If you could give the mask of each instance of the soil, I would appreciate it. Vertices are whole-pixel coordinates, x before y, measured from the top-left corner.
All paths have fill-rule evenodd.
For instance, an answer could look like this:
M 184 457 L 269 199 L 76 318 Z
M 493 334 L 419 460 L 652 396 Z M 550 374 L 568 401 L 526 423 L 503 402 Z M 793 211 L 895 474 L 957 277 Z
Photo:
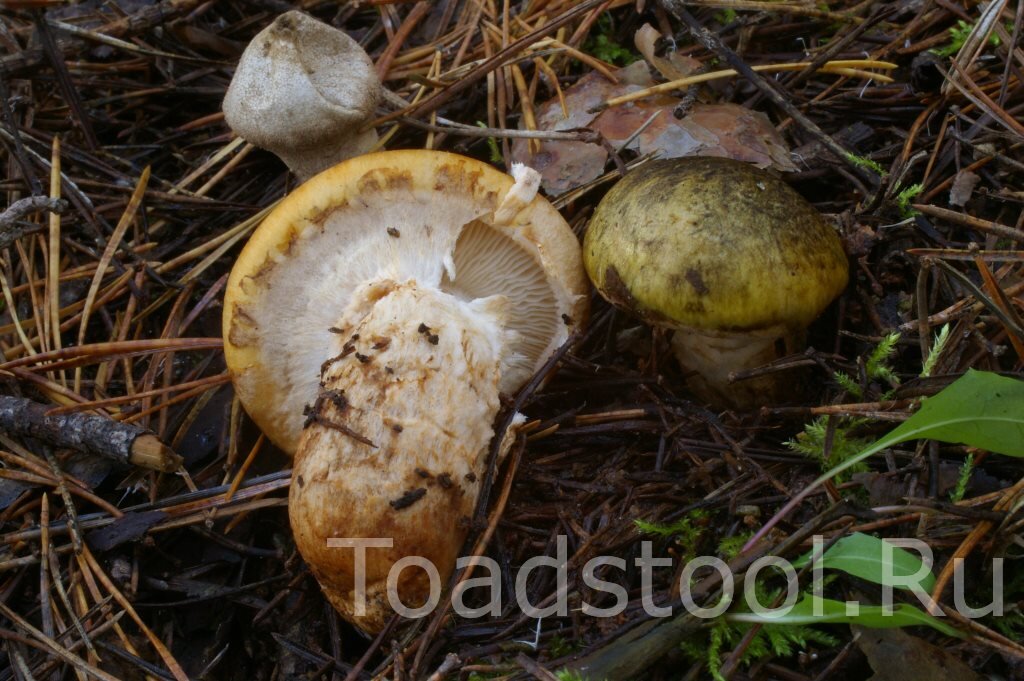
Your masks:
M 1012 453 L 962 436 L 900 442 L 824 483 L 784 515 L 782 507 L 826 471 L 904 421 L 971 369 L 1019 382 L 1024 354 L 1024 216 L 1022 3 L 961 0 L 701 3 L 672 0 L 370 0 L 342 3 L 314 0 L 0 0 L 0 147 L 6 208 L 29 196 L 34 202 L 0 215 L 0 377 L 5 395 L 150 431 L 184 459 L 176 473 L 162 473 L 71 448 L 64 439 L 9 426 L 0 435 L 0 681 L 11 679 L 586 679 L 918 679 L 896 660 L 928 660 L 928 679 L 1024 678 L 1022 545 L 1024 469 Z M 596 204 L 622 173 L 666 150 L 740 156 L 777 174 L 821 212 L 843 240 L 851 283 L 809 330 L 806 347 L 735 378 L 773 376 L 791 386 L 784 398 L 739 411 L 696 400 L 670 348 L 670 332 L 654 328 L 592 294 L 590 319 L 546 367 L 550 375 L 507 397 L 494 427 L 501 435 L 517 410 L 527 422 L 502 464 L 491 467 L 464 552 L 491 558 L 501 571 L 499 613 L 467 618 L 442 607 L 420 620 L 394 618 L 382 634 L 370 638 L 334 613 L 294 548 L 287 516 L 290 459 L 259 434 L 234 396 L 220 346 L 223 293 L 233 261 L 267 209 L 298 185 L 281 160 L 233 135 L 220 113 L 222 100 L 245 44 L 280 13 L 297 8 L 347 32 L 367 50 L 387 90 L 371 123 L 386 149 L 433 148 L 478 157 L 503 170 L 544 150 L 549 196 L 581 239 Z M 718 557 L 737 585 L 758 556 L 800 557 L 819 535 L 828 546 L 856 534 L 923 541 L 933 554 L 937 601 L 959 636 L 924 625 L 889 631 L 811 621 L 801 628 L 693 618 L 682 607 L 680 585 L 697 604 L 714 606 L 723 576 L 715 570 L 683 571 L 694 556 Z M 643 87 L 612 82 L 631 63 L 651 85 L 733 68 L 730 73 L 593 113 L 579 109 Z M 824 597 L 877 605 L 884 594 L 872 576 L 827 569 Z M 537 619 L 515 604 L 516 575 L 529 558 L 565 559 L 564 581 L 552 567 L 536 569 L 524 583 L 529 604 L 565 606 Z M 1004 613 L 969 620 L 956 614 L 956 595 L 975 605 L 990 603 L 995 559 L 1002 559 Z M 587 615 L 583 605 L 611 608 L 615 592 L 595 588 L 594 576 L 620 588 L 624 605 L 611 617 Z M 782 582 L 764 572 L 758 586 L 766 602 L 778 602 Z M 572 129 L 558 125 L 560 96 L 574 107 Z M 488 590 L 476 582 L 465 603 L 486 605 Z M 993 403 L 962 403 L 958 412 L 983 415 Z M 963 559 L 966 586 L 955 590 L 954 559 Z M 618 562 L 589 573 L 587 562 L 601 555 Z M 652 605 L 674 608 L 672 618 L 648 615 Z M 915 596 L 899 591 L 896 601 L 921 608 Z M 663 559 L 652 571 L 636 561 Z

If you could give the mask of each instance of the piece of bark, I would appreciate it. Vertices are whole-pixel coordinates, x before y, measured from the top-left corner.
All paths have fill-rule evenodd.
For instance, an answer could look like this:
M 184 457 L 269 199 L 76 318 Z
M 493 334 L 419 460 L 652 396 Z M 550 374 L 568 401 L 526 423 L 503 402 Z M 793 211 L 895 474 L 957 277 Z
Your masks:
M 177 470 L 181 463 L 181 458 L 165 445 L 151 432 L 129 424 L 124 424 L 105 417 L 75 413 L 48 416 L 49 406 L 24 398 L 9 396 L 0 396 L 0 429 L 14 435 L 32 437 L 56 447 L 68 448 L 97 455 L 124 463 L 167 472 Z

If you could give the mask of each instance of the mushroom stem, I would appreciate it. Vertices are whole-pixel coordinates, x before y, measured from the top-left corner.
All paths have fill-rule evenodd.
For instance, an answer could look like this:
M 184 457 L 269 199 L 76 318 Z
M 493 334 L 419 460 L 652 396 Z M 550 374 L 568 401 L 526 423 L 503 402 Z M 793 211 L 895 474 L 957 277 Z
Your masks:
M 513 219 L 530 203 L 534 200 L 540 187 L 541 177 L 540 173 L 534 169 L 521 163 L 513 163 L 511 173 L 514 179 L 514 183 L 501 202 L 495 212 L 494 219 L 494 224 L 505 225 L 510 224 Z
M 304 182 L 325 169 L 345 159 L 370 152 L 377 145 L 378 136 L 374 128 L 348 137 L 343 137 L 308 146 L 284 146 L 272 150 L 288 167 L 296 176 L 300 182 Z
M 387 591 L 389 574 L 398 560 L 412 555 L 429 561 L 441 575 L 451 574 L 474 510 L 499 403 L 498 388 L 506 333 L 503 328 L 507 300 L 499 295 L 466 303 L 438 289 L 382 279 L 364 287 L 347 309 L 341 323 L 345 344 L 341 353 L 323 363 L 320 395 L 307 411 L 308 419 L 295 457 L 288 509 L 297 546 L 334 608 L 369 633 L 381 630 L 394 610 Z M 393 588 L 404 607 L 420 608 L 432 593 L 429 575 L 422 567 L 409 567 L 401 571 Z M 357 573 L 356 550 L 326 545 L 329 539 L 382 539 L 393 543 L 391 547 L 366 549 L 365 569 Z M 364 597 L 356 592 L 362 583 Z
M 756 368 L 798 351 L 804 346 L 806 331 L 775 327 L 757 332 L 720 332 L 679 329 L 674 333 L 671 343 L 676 357 L 683 369 L 693 373 L 687 379 L 687 386 L 694 395 L 708 403 L 742 409 L 756 408 L 761 405 L 794 399 L 799 393 L 792 382 L 779 373 L 768 373 L 734 382 L 730 381 L 730 374 Z

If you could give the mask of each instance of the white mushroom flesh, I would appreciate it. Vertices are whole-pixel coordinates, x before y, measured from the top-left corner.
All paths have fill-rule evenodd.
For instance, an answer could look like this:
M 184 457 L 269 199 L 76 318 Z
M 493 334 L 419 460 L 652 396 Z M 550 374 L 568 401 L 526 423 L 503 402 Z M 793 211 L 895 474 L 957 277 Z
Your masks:
M 464 540 L 484 476 L 502 393 L 514 394 L 546 361 L 586 313 L 586 284 L 576 237 L 552 206 L 536 196 L 536 173 L 517 169 L 515 181 L 478 161 L 440 152 L 402 151 L 362 156 L 325 171 L 287 197 L 251 238 L 232 273 L 225 302 L 225 354 L 239 398 L 262 429 L 294 458 L 289 514 L 298 548 L 336 609 L 367 632 L 380 631 L 392 613 L 384 590 L 390 569 L 400 557 L 420 556 L 448 576 Z M 330 539 L 387 538 L 394 546 L 367 552 L 365 609 L 361 613 L 354 551 L 327 546 Z M 406 570 L 396 586 L 401 602 L 416 608 L 430 593 L 423 570 Z M 496 446 L 499 457 L 515 439 L 514 426 Z

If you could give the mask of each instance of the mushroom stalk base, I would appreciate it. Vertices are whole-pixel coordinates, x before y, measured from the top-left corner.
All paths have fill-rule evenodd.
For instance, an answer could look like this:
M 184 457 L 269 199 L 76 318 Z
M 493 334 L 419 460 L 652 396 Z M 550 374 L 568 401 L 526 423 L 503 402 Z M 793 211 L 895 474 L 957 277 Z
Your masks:
M 504 336 L 505 297 L 494 297 L 467 302 L 439 290 L 385 280 L 364 286 L 346 310 L 337 329 L 345 342 L 341 353 L 323 363 L 320 395 L 307 411 L 307 421 L 295 458 L 288 510 L 297 546 L 335 610 L 370 634 L 382 629 L 394 611 L 407 615 L 440 594 L 430 581 L 446 583 L 462 546 L 477 499 L 499 403 L 498 392 Z M 423 559 L 396 571 L 392 569 L 397 561 L 409 557 Z
M 718 408 L 752 409 L 771 403 L 792 401 L 800 397 L 801 387 L 790 372 L 772 372 L 734 382 L 730 382 L 730 374 L 757 368 L 800 350 L 805 342 L 806 333 L 778 327 L 754 333 L 707 332 L 685 329 L 675 330 L 671 343 L 676 357 L 683 369 L 693 373 L 687 380 L 687 387 L 698 398 Z
M 292 145 L 284 146 L 276 146 L 270 150 L 280 157 L 301 182 L 305 182 L 315 175 L 349 158 L 370 152 L 379 141 L 375 130 L 371 129 L 351 136 L 340 136 L 334 140 L 324 141 L 314 146 L 302 147 Z

